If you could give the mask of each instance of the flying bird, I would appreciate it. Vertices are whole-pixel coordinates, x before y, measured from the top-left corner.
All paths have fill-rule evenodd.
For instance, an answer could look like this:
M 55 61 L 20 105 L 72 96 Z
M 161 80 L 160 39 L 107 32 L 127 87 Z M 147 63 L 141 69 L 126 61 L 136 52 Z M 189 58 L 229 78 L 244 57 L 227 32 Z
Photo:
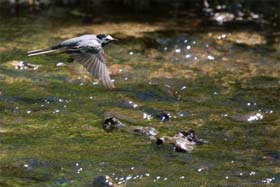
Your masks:
M 83 65 L 87 70 L 90 74 L 96 76 L 102 83 L 106 88 L 112 89 L 115 87 L 110 77 L 109 71 L 106 65 L 105 60 L 105 54 L 103 48 L 106 45 L 115 40 L 112 36 L 105 34 L 101 34 L 97 35 L 84 35 L 66 40 L 56 45 L 46 49 L 35 50 L 27 52 L 27 55 L 30 56 L 38 55 L 57 51 L 62 52 L 69 54 L 72 58 Z

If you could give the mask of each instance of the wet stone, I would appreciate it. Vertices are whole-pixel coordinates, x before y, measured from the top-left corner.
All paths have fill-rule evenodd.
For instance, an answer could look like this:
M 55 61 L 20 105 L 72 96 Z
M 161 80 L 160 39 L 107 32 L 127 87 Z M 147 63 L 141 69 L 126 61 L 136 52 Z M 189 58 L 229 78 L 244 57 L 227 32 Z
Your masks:
M 124 185 L 120 185 L 116 184 L 116 182 L 110 177 L 106 175 L 107 176 L 98 176 L 94 179 L 93 183 L 93 187 L 121 187 Z
M 34 158 L 28 158 L 30 159 L 26 159 L 25 164 L 26 165 L 30 167 L 46 167 L 50 165 L 50 163 L 46 161 L 44 161 Z
M 157 119 L 162 122 L 166 122 L 170 120 L 171 118 L 171 114 L 169 112 L 165 112 L 160 110 L 156 108 L 145 108 L 144 110 L 146 115 L 143 115 L 144 120 L 145 119 L 150 119 L 148 118 L 153 119 L 151 118 Z
M 58 100 L 56 97 L 52 96 L 46 96 L 48 97 L 44 97 L 43 100 L 42 98 L 43 102 L 50 103 L 57 102 Z
M 154 116 L 162 122 L 165 122 L 170 120 L 170 118 L 169 114 L 168 114 L 164 112 L 158 114 L 154 114 L 156 115 Z
M 103 123 L 103 129 L 106 131 L 110 131 L 115 129 L 119 129 L 125 127 L 125 124 L 124 124 L 117 119 L 118 118 L 113 117 L 109 117 L 108 119 L 107 117 Z
M 176 152 L 189 152 L 193 150 L 195 145 L 201 145 L 207 143 L 206 141 L 196 139 L 195 131 L 191 130 L 188 131 L 188 132 L 181 130 L 183 131 L 180 131 L 173 136 L 172 137 L 168 136 L 164 136 L 157 139 L 156 144 L 160 146 L 165 146 L 166 144 L 169 148 L 171 144 L 173 148 Z

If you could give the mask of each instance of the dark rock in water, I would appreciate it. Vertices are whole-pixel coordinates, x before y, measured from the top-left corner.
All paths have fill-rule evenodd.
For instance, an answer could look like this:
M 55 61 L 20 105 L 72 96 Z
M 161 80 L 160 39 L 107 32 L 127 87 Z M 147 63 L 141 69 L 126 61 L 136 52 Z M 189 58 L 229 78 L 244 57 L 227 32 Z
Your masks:
M 134 123 L 134 124 L 138 123 L 138 121 L 132 117 L 125 114 L 120 113 L 117 111 L 115 111 L 111 110 L 113 111 L 108 111 L 104 113 L 105 118 L 115 117 L 116 118 L 120 120 L 123 120 L 130 123 Z
M 110 131 L 114 129 L 119 129 L 125 127 L 125 124 L 124 124 L 117 119 L 118 118 L 113 117 L 109 117 L 108 119 L 107 117 L 103 123 L 103 129 L 106 131 Z
M 108 176 L 98 176 L 94 179 L 93 183 L 93 187 L 113 187 L 113 183 L 111 178 Z
M 184 131 L 180 131 L 173 136 L 174 137 L 164 136 L 162 137 L 157 139 L 156 144 L 159 145 L 172 145 L 176 152 L 189 152 L 193 149 L 195 145 L 200 145 L 206 143 L 206 141 L 201 140 L 197 140 L 195 133 L 195 131 L 191 130 L 187 131 L 189 132 Z
M 163 112 L 158 114 L 157 114 L 154 116 L 160 120 L 160 121 L 165 122 L 170 120 L 170 117 L 167 113 Z
M 133 133 L 141 135 L 143 135 L 147 136 L 151 139 L 155 139 L 155 138 L 158 134 L 159 133 L 155 128 L 151 127 L 144 127 L 138 126 L 140 127 L 136 126 L 132 126 L 134 127 L 130 127 L 133 129 Z
M 45 102 L 49 102 L 50 103 L 57 102 L 58 100 L 56 97 L 52 96 L 47 96 L 42 99 L 44 103 Z
M 154 118 L 160 120 L 161 122 L 165 122 L 169 121 L 171 117 L 169 113 L 159 110 L 161 109 L 153 108 L 145 108 L 144 111 L 145 113 L 149 114 Z
M 269 153 L 265 154 L 265 158 L 271 161 L 278 163 L 280 163 L 280 151 L 270 151 L 272 152 L 267 152 Z
M 25 163 L 31 167 L 46 167 L 50 165 L 50 163 L 46 161 L 44 161 L 34 158 L 29 158 L 25 160 Z
M 164 142 L 165 141 L 161 138 L 157 138 L 156 143 L 158 145 L 162 145 Z
M 123 185 L 118 185 L 114 182 L 112 178 L 106 175 L 107 176 L 98 176 L 94 179 L 93 183 L 93 187 L 123 187 Z

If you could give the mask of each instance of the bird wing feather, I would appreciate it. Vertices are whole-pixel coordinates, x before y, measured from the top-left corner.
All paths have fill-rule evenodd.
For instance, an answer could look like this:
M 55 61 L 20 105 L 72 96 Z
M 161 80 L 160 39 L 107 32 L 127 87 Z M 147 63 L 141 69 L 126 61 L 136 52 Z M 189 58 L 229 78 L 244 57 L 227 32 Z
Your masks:
M 115 87 L 111 80 L 110 76 L 109 71 L 105 63 L 105 61 L 104 52 L 102 48 L 97 54 L 89 53 L 75 53 L 71 54 L 72 58 L 73 58 L 84 66 L 91 75 L 94 75 L 98 77 L 98 78 L 102 83 L 105 87 L 111 89 Z

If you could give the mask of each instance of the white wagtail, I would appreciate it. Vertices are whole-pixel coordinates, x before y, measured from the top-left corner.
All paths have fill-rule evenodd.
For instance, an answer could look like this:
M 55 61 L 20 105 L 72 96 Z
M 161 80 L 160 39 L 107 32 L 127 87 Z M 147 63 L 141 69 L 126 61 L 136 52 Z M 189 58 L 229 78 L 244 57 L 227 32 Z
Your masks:
M 49 48 L 30 51 L 26 54 L 29 56 L 39 55 L 56 51 L 64 52 L 68 54 L 75 60 L 83 65 L 91 75 L 95 75 L 102 82 L 105 87 L 111 89 L 115 87 L 111 80 L 110 75 L 105 63 L 105 59 L 103 47 L 111 42 L 115 40 L 112 36 L 105 34 L 100 34 L 98 35 L 84 35 L 70 39 L 64 41 L 59 44 Z

